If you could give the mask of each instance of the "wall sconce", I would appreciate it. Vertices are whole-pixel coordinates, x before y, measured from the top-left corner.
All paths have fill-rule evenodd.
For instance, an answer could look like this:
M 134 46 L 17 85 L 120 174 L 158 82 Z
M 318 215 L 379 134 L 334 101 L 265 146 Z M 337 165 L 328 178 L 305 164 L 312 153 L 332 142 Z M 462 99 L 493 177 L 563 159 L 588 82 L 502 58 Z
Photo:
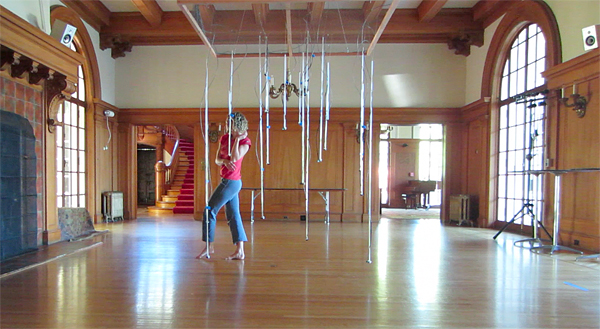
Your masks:
M 579 118 L 583 118 L 586 112 L 587 100 L 584 96 L 582 96 L 577 93 L 576 84 L 573 84 L 573 93 L 570 97 L 565 97 L 565 91 L 564 86 L 561 91 L 561 96 L 560 100 L 565 107 L 572 108 L 576 113 Z M 573 100 L 571 104 L 568 103 L 569 99 Z
M 290 82 L 291 80 L 291 74 L 289 70 L 287 72 L 287 77 L 285 82 L 281 84 L 279 88 L 277 89 L 272 85 L 269 90 L 269 94 L 272 99 L 276 99 L 278 97 L 283 94 L 286 98 L 286 101 L 289 101 L 289 98 L 292 92 L 296 94 L 296 96 L 299 96 L 300 91 L 295 84 Z
M 221 125 L 219 124 L 217 128 L 217 125 L 215 123 L 211 123 L 209 129 L 208 133 L 209 139 L 210 142 L 215 143 L 218 141 L 221 130 Z

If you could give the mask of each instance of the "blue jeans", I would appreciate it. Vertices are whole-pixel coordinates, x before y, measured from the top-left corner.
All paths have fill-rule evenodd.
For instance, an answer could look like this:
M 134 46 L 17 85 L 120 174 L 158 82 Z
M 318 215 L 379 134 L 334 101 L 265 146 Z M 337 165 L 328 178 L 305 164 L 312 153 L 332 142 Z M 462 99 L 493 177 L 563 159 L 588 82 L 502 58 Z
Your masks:
M 225 205 L 226 211 L 226 216 L 234 244 L 241 241 L 247 241 L 247 237 L 243 226 L 239 208 L 239 199 L 238 195 L 242 187 L 242 180 L 231 180 L 222 178 L 221 182 L 211 196 L 208 204 L 209 208 L 208 215 L 208 234 L 209 242 L 213 242 L 214 238 L 216 222 L 216 216 L 221 208 Z M 203 226 L 203 241 L 206 241 L 207 232 L 206 231 L 207 227 L 206 210 L 204 211 Z

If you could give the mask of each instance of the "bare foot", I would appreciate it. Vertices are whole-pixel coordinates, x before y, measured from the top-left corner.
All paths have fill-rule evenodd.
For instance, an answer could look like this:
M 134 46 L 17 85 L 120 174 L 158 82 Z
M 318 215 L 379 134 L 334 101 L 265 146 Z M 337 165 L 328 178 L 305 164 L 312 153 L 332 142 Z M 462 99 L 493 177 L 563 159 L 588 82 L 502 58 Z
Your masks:
M 242 241 L 236 243 L 236 249 L 234 253 L 225 259 L 228 260 L 242 260 L 245 258 L 244 249 L 244 242 Z
M 210 252 L 207 252 L 207 250 L 206 246 L 198 256 L 196 256 L 196 259 L 206 258 L 210 258 L 210 254 L 214 254 L 214 248 L 211 242 L 210 245 Z
M 226 260 L 243 260 L 245 257 L 245 255 L 243 251 L 241 253 L 237 252 L 233 253 L 233 254 L 226 258 Z

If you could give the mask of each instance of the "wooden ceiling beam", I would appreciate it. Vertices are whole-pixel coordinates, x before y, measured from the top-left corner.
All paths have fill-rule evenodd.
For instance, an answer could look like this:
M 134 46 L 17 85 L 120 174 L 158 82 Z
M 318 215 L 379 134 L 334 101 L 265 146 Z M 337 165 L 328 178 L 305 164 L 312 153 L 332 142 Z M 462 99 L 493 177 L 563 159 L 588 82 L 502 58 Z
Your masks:
M 499 18 L 507 12 L 509 8 L 519 1 L 505 0 L 480 0 L 474 5 L 472 9 L 473 13 L 473 20 L 482 23 L 484 28 L 488 27 L 488 26 Z
M 305 27 L 305 11 L 271 10 L 264 30 L 254 22 L 254 16 L 246 14 L 242 11 L 217 11 L 214 15 L 210 15 L 214 21 L 212 29 L 206 30 L 207 42 L 214 36 L 214 44 L 256 44 L 261 33 L 268 36 L 270 44 L 287 44 L 291 52 L 291 45 L 305 40 L 306 32 L 304 28 L 293 30 L 293 27 Z M 473 21 L 471 9 L 444 9 L 429 23 L 419 23 L 416 9 L 396 9 L 380 35 L 379 43 L 446 43 L 449 37 L 465 31 L 482 31 L 482 23 Z M 112 13 L 111 25 L 102 30 L 101 35 L 120 35 L 134 46 L 141 45 L 152 45 L 203 44 L 201 38 L 188 21 L 182 12 L 164 12 L 161 26 L 154 28 L 150 27 L 144 17 L 139 13 Z M 342 31 L 337 10 L 324 10 L 320 31 L 328 34 L 327 42 L 332 44 L 355 43 L 362 32 L 364 15 L 361 9 L 342 11 L 344 29 Z M 319 43 L 320 39 L 314 37 L 313 42 Z
M 264 26 L 266 25 L 266 21 L 267 15 L 269 11 L 269 5 L 266 3 L 253 3 L 252 6 L 253 11 L 255 19 L 255 23 L 259 26 Z
M 323 13 L 325 6 L 325 2 L 309 2 L 307 8 L 310 17 L 310 21 L 309 23 L 311 27 L 318 27 L 320 24 L 322 19 Z
M 365 1 L 362 8 L 363 13 L 364 17 L 364 25 L 369 26 L 374 23 L 375 23 L 380 13 L 382 12 L 385 1 Z
M 224 1 L 218 0 L 177 0 L 178 5 L 200 4 L 203 3 L 215 3 L 219 2 L 232 3 L 256 3 L 258 0 L 222 0 Z M 309 1 L 305 0 L 260 0 L 259 3 L 281 3 L 283 2 L 292 4 L 293 3 L 305 4 Z M 366 0 L 313 0 L 310 2 L 363 2 Z
M 161 24 L 163 12 L 161 8 L 155 0 L 131 0 L 133 4 L 137 7 L 139 11 L 144 17 L 152 27 L 157 27 Z
M 393 16 L 396 10 L 398 4 L 400 0 L 393 0 L 393 1 L 390 5 L 383 19 L 372 40 L 368 48 L 366 53 L 367 55 L 371 55 L 373 51 L 381 36 L 385 30 L 388 23 Z
M 93 27 L 95 30 L 99 31 L 106 26 L 110 25 L 110 21 L 111 13 L 109 9 L 99 0 L 61 0 L 66 6 L 72 9 L 80 15 L 80 17 Z
M 199 17 L 200 15 L 202 27 L 205 30 L 211 30 L 216 10 L 213 4 L 205 4 L 203 5 L 198 5 Z
M 447 1 L 448 0 L 423 0 L 419 5 L 417 9 L 419 20 L 421 22 L 427 22 L 434 18 L 440 11 Z
M 135 46 L 168 45 L 198 45 L 203 43 L 199 35 L 188 21 L 182 12 L 176 12 L 171 11 L 164 12 L 161 25 L 156 28 L 150 27 L 142 14 L 133 12 L 129 13 L 113 13 L 112 20 L 112 24 L 108 27 L 104 28 L 100 34 L 101 39 L 110 36 L 121 36 Z

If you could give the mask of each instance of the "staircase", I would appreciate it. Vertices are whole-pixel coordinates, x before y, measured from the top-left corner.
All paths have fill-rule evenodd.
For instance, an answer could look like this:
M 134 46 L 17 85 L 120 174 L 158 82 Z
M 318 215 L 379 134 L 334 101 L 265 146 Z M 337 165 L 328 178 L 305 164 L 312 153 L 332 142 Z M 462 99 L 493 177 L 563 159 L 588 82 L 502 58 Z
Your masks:
M 194 210 L 194 148 L 193 143 L 182 139 L 179 143 L 180 152 L 178 165 L 175 172 L 174 180 L 166 194 L 161 197 L 162 201 L 157 201 L 155 206 L 148 208 L 149 213 L 159 214 L 162 213 L 177 213 L 181 214 L 186 213 L 192 214 Z

